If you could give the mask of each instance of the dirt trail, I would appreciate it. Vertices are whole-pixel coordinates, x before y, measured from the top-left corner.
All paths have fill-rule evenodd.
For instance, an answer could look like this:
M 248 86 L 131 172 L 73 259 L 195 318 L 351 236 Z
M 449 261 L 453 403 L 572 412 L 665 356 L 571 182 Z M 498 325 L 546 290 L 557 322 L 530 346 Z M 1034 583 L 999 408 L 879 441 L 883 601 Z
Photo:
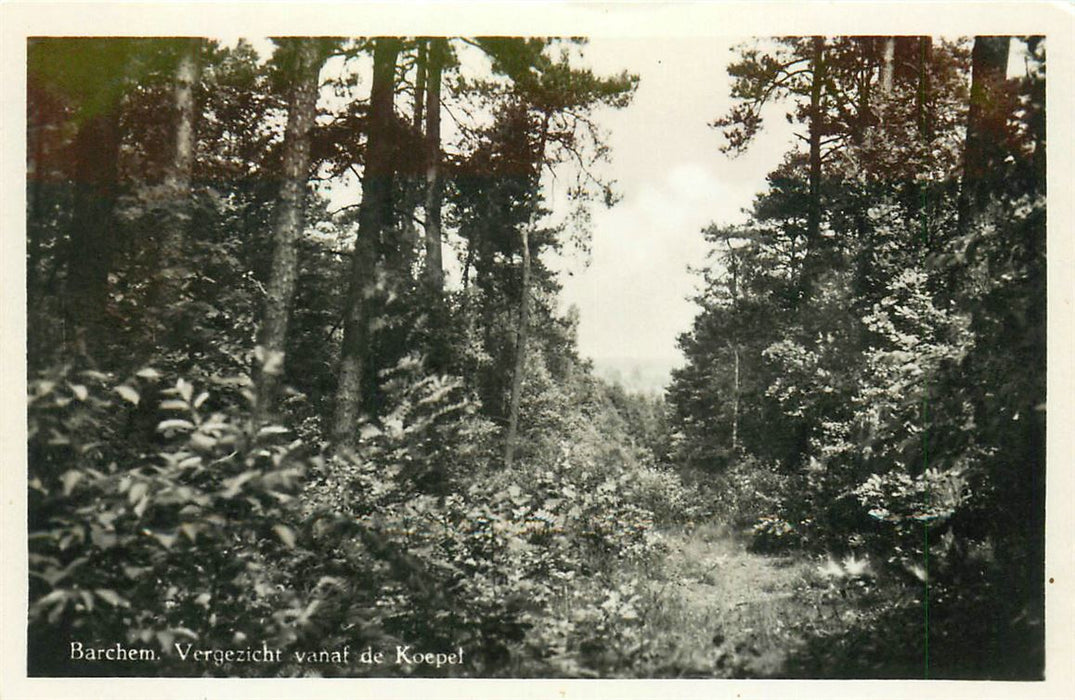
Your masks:
M 798 635 L 796 631 L 822 613 L 816 604 L 815 563 L 804 557 L 776 557 L 749 552 L 740 536 L 719 527 L 705 526 L 692 531 L 676 530 L 664 534 L 670 552 L 658 570 L 650 571 L 650 613 L 647 624 L 667 648 L 663 650 L 666 661 L 660 675 L 695 677 L 762 677 L 781 676 L 788 652 Z

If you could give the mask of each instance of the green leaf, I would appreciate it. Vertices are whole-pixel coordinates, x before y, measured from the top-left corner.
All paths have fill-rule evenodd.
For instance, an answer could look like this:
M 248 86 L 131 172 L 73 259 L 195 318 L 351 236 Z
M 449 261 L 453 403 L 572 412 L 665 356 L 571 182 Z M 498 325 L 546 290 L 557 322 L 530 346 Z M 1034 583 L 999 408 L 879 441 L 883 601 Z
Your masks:
M 157 427 L 158 431 L 163 432 L 171 430 L 193 430 L 196 426 L 189 421 L 182 419 L 168 419 L 159 423 Z
M 85 401 L 88 397 L 88 391 L 86 387 L 82 385 L 69 385 L 71 389 L 77 398 L 81 401 Z
M 244 484 L 259 475 L 258 470 L 248 470 L 232 478 L 228 479 L 223 482 L 225 489 L 222 495 L 225 498 L 234 498 L 239 492 Z
M 115 391 L 125 400 L 135 405 L 139 405 L 140 397 L 137 391 L 130 387 L 125 385 L 122 385 L 115 387 Z
M 107 550 L 115 547 L 118 542 L 118 536 L 114 533 L 103 529 L 98 526 L 91 526 L 91 540 L 93 544 L 103 550 Z
M 129 503 L 133 505 L 144 497 L 148 490 L 148 484 L 144 482 L 138 482 L 133 484 L 128 494 Z
M 196 449 L 208 451 L 212 449 L 216 444 L 217 440 L 211 436 L 206 435 L 203 433 L 199 432 L 191 435 L 190 440 L 190 445 Z
M 62 475 L 61 480 L 63 487 L 63 495 L 68 497 L 79 481 L 84 477 L 84 473 L 80 471 L 72 469 L 67 471 Z
M 142 497 L 134 507 L 133 511 L 137 517 L 141 517 L 144 513 L 149 503 L 150 499 L 148 493 Z
M 191 523 L 182 523 L 180 526 L 180 531 L 189 538 L 192 543 L 196 541 L 199 527 L 195 524 Z
M 161 374 L 155 369 L 150 367 L 146 367 L 136 372 L 136 376 L 144 379 L 151 380 L 155 380 L 160 378 Z
M 45 606 L 54 602 L 60 601 L 66 597 L 67 593 L 65 590 L 60 589 L 58 590 L 53 590 L 38 601 L 36 605 Z
M 167 549 L 170 549 L 175 543 L 178 538 L 178 534 L 160 533 L 153 533 L 152 536 Z
M 296 537 L 293 529 L 285 525 L 278 524 L 272 527 L 273 530 L 284 544 L 289 548 L 294 548 L 296 541 Z
M 113 590 L 100 588 L 94 591 L 97 596 L 110 604 L 114 607 L 129 607 L 129 602 L 123 598 Z

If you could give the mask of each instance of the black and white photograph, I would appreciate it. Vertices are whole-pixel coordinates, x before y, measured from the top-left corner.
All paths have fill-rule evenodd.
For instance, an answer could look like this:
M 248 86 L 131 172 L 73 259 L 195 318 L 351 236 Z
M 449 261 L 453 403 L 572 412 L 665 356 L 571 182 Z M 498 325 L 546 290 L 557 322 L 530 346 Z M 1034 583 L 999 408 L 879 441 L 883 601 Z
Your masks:
M 1070 115 L 1047 160 L 1055 80 L 1071 85 L 1071 10 L 1029 3 L 1051 21 L 1011 21 L 1002 32 L 980 29 L 966 8 L 935 28 L 845 31 L 842 24 L 748 21 L 740 32 L 691 26 L 691 6 L 679 6 L 670 30 L 647 25 L 645 6 L 590 6 L 634 31 L 617 35 L 593 21 L 530 30 L 517 22 L 458 22 L 364 23 L 362 9 L 316 10 L 316 32 L 299 23 L 139 24 L 5 34 L 19 79 L 2 127 L 25 145 L 5 177 L 5 238 L 15 254 L 19 356 L 11 358 L 6 420 L 18 427 L 5 495 L 5 556 L 23 598 L 5 584 L 5 637 L 20 637 L 20 657 L 3 659 L 28 683 L 66 679 L 343 679 L 424 682 L 430 696 L 461 679 L 708 681 L 693 691 L 719 695 L 738 681 L 1005 681 L 977 687 L 1042 698 L 1070 674 L 1071 592 L 1071 541 L 1052 536 L 1070 490 L 1070 454 L 1055 447 L 1058 356 L 1052 303 L 1070 305 L 1071 224 L 1069 179 Z M 594 691 L 529 685 L 566 698 Z M 694 8 L 711 23 L 732 5 Z M 59 685 L 55 697 L 82 697 L 78 685 Z M 525 16 L 556 3 L 526 3 Z

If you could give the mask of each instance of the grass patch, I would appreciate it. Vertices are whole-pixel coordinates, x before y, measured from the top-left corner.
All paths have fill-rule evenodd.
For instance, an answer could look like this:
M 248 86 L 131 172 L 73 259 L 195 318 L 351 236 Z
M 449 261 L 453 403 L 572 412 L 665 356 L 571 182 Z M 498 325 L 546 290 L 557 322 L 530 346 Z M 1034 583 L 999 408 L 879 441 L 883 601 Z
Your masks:
M 979 587 L 944 591 L 939 585 L 932 591 L 928 631 L 921 602 L 924 590 L 876 570 L 859 577 L 835 577 L 827 559 L 798 552 L 777 556 L 748 551 L 745 534 L 717 523 L 663 531 L 666 556 L 622 573 L 642 581 L 638 610 L 647 646 L 634 670 L 641 677 L 668 678 L 967 678 L 1027 679 L 1028 669 L 1040 668 L 1040 622 L 1027 615 L 1022 625 L 1007 630 L 1002 622 L 1017 616 L 999 608 L 997 591 Z

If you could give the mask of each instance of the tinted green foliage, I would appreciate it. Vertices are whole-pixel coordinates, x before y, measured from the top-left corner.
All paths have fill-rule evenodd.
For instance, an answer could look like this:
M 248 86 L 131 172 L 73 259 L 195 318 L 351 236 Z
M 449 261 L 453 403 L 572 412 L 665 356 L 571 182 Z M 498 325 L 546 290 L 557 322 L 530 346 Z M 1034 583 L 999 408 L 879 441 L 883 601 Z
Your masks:
M 1028 678 L 1040 675 L 1043 637 L 1045 313 L 1044 44 L 1040 39 L 936 42 L 927 37 L 793 37 L 758 43 L 732 65 L 734 110 L 716 122 L 736 151 L 760 135 L 762 106 L 784 99 L 808 146 L 776 165 L 746 224 L 706 228 L 714 252 L 702 272 L 701 312 L 680 340 L 686 360 L 663 397 L 636 396 L 598 379 L 577 350 L 577 314 L 559 312 L 555 254 L 587 246 L 587 206 L 617 198 L 589 167 L 609 155 L 595 110 L 629 106 L 637 78 L 597 76 L 574 63 L 585 42 L 531 38 L 324 40 L 309 44 L 325 62 L 315 120 L 308 72 L 301 145 L 293 128 L 298 42 L 281 41 L 270 59 L 249 46 L 157 40 L 35 40 L 29 48 L 28 346 L 30 674 L 40 675 L 376 676 L 919 675 L 918 660 L 931 647 L 932 676 Z M 393 647 L 462 651 L 465 663 L 445 666 L 308 662 L 294 652 Z M 360 291 L 364 328 L 355 417 L 329 431 L 340 404 L 343 331 Z M 85 663 L 64 653 L 75 640 L 88 648 L 126 644 L 154 651 L 154 662 Z M 773 584 L 783 600 L 763 615 L 764 632 L 738 630 L 740 594 Z M 543 176 L 571 164 L 573 217 L 551 225 Z M 269 646 L 282 654 L 260 664 L 183 658 L 187 644 L 202 650 Z M 750 537 L 742 568 L 762 576 L 772 560 L 792 572 L 759 582 L 724 568 L 733 538 L 712 519 Z M 282 329 L 284 353 L 257 346 L 271 296 Z M 1025 47 L 1027 74 L 1008 80 L 997 73 L 1006 45 Z M 375 183 L 377 225 L 360 226 L 361 204 L 339 200 Z M 182 63 L 196 57 L 193 123 L 181 113 Z M 457 142 L 445 144 L 425 109 L 450 116 Z M 380 47 L 376 98 L 363 93 L 369 57 Z M 188 175 L 178 173 L 183 130 L 196 134 Z M 285 214 L 296 225 L 275 255 L 272 231 Z M 690 585 L 740 587 L 698 601 Z M 779 659 L 750 650 L 758 640 L 785 646 Z M 250 376 L 281 379 L 261 400 Z M 933 626 L 922 630 L 915 612 L 929 606 Z M 437 258 L 437 245 L 458 255 L 458 267 Z
M 824 132 L 830 139 L 820 192 L 809 192 L 806 158 L 793 152 L 770 178 L 770 189 L 758 197 L 748 225 L 706 230 L 717 257 L 706 273 L 701 313 L 681 342 L 689 363 L 675 375 L 669 394 L 679 460 L 712 473 L 737 496 L 720 500 L 727 518 L 742 523 L 754 515 L 754 546 L 764 550 L 804 547 L 837 552 L 867 552 L 919 587 L 938 620 L 935 643 L 954 645 L 932 671 L 935 676 L 989 674 L 984 663 L 950 634 L 962 619 L 989 617 L 991 640 L 1018 638 L 1032 650 L 997 674 L 1034 677 L 1041 673 L 1044 504 L 1044 172 L 1041 168 L 1044 55 L 1041 39 L 1011 40 L 1012 50 L 1026 48 L 1027 74 L 1005 81 L 1008 38 L 975 38 L 972 66 L 968 42 L 935 44 L 928 37 L 826 39 L 827 101 Z M 807 52 L 793 39 L 746 51 L 730 69 L 739 106 L 721 121 L 732 149 L 744 149 L 760 127 L 760 103 L 786 96 L 805 101 Z M 815 204 L 823 209 L 821 242 L 809 239 L 802 213 Z M 897 607 L 882 625 L 904 625 L 912 608 Z M 731 442 L 735 429 L 745 460 Z
M 354 451 L 332 445 L 325 428 L 333 407 L 346 282 L 356 223 L 353 208 L 330 212 L 326 193 L 303 180 L 305 229 L 296 243 L 296 284 L 285 354 L 267 352 L 255 344 L 272 268 L 273 209 L 289 174 L 283 173 L 288 102 L 295 71 L 293 44 L 284 42 L 267 63 L 248 44 L 200 46 L 190 188 L 184 196 L 162 195 L 161 182 L 172 163 L 176 128 L 167 113 L 179 49 L 166 41 L 35 44 L 31 64 L 35 203 L 29 212 L 31 365 L 28 390 L 31 675 L 627 675 L 642 644 L 633 582 L 611 582 L 618 566 L 658 555 L 655 523 L 688 517 L 694 505 L 676 475 L 657 466 L 652 450 L 660 441 L 660 408 L 597 382 L 575 352 L 575 322 L 556 313 L 557 282 L 538 254 L 561 247 L 560 229 L 540 229 L 533 238 L 535 300 L 521 412 L 520 462 L 511 473 L 501 469 L 502 418 L 518 323 L 518 228 L 543 213 L 539 174 L 559 161 L 604 157 L 598 129 L 586 116 L 593 104 L 626 105 L 633 87 L 631 78 L 602 79 L 545 54 L 553 42 L 537 39 L 479 42 L 508 81 L 456 86 L 449 99 L 495 105 L 494 126 L 472 129 L 447 169 L 446 221 L 474 279 L 442 294 L 417 284 L 422 258 L 414 240 L 401 237 L 411 181 L 397 180 L 370 271 L 379 300 L 372 319 L 371 386 Z M 94 312 L 108 330 L 64 343 L 63 294 L 80 281 L 81 210 L 72 204 L 90 156 L 114 164 L 113 197 L 99 202 L 93 245 L 108 244 L 105 277 L 91 279 L 105 296 Z M 311 179 L 320 172 L 337 181 L 362 171 L 369 133 L 368 106 L 345 78 L 334 85 L 347 104 L 322 118 L 311 136 Z M 293 652 L 370 645 L 390 650 L 395 643 L 419 650 L 462 649 L 467 663 L 458 666 L 358 665 L 301 661 Z M 102 91 L 80 90 L 107 73 L 117 152 L 65 159 Z M 124 645 L 152 650 L 157 660 L 95 663 L 66 654 L 72 641 L 88 649 Z M 164 269 L 162 222 L 179 210 L 190 213 L 177 266 Z M 192 661 L 184 649 L 255 649 L 265 645 L 282 653 L 256 664 L 218 659 Z M 272 406 L 257 406 L 250 373 L 278 373 L 287 388 Z M 390 129 L 395 156 L 424 146 L 396 114 Z M 85 65 L 93 76 L 69 86 L 71 52 L 113 53 Z M 367 41 L 319 44 L 347 63 L 371 48 Z M 164 305 L 154 290 L 165 277 L 178 293 Z M 422 168 L 424 159 L 394 159 L 401 170 Z M 537 147 L 539 129 L 547 129 L 548 153 Z M 419 42 L 400 43 L 408 57 Z M 595 182 L 578 184 L 579 200 Z

